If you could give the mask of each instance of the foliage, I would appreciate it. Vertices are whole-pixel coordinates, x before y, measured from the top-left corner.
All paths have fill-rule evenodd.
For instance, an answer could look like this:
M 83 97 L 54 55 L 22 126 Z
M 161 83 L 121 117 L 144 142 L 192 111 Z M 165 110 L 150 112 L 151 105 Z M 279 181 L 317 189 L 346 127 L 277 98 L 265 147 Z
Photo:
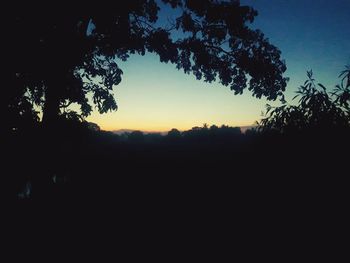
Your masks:
M 264 131 L 275 130 L 284 133 L 300 131 L 309 129 L 314 131 L 316 130 L 320 132 L 332 129 L 344 129 L 350 127 L 350 110 L 349 106 L 350 100 L 350 88 L 349 83 L 350 71 L 350 67 L 347 67 L 340 75 L 341 79 L 341 83 L 334 88 L 333 92 L 328 92 L 325 86 L 320 83 L 316 84 L 312 71 L 307 72 L 308 79 L 299 88 L 296 95 L 293 99 L 299 98 L 297 105 L 286 104 L 281 106 L 275 107 L 267 105 L 266 117 L 260 121 L 260 129 Z
M 182 135 L 180 131 L 176 129 L 171 129 L 167 134 L 167 136 L 168 140 L 175 141 L 177 141 L 181 139 Z
M 37 113 L 34 108 L 43 109 L 43 123 L 55 122 L 59 115 L 65 116 L 64 111 L 74 103 L 80 105 L 80 115 L 85 118 L 92 112 L 94 104 L 100 113 L 118 109 L 113 93 L 113 88 L 121 82 L 123 72 L 118 64 L 118 60 L 127 60 L 131 54 L 145 55 L 146 52 L 153 52 L 159 55 L 160 61 L 174 63 L 180 69 L 208 82 L 218 80 L 224 85 L 229 86 L 237 94 L 241 94 L 246 87 L 249 79 L 249 90 L 258 98 L 264 96 L 272 100 L 283 97 L 287 79 L 282 76 L 287 68 L 280 57 L 281 52 L 266 39 L 262 32 L 248 28 L 248 24 L 252 22 L 257 12 L 249 6 L 241 6 L 238 0 L 224 1 L 163 0 L 164 4 L 169 4 L 175 14 L 180 12 L 179 16 L 167 25 L 159 25 L 158 18 L 161 4 L 153 0 L 132 0 L 97 6 L 93 5 L 85 5 L 53 7 L 49 4 L 9 7 L 7 11 L 8 23 L 10 27 L 6 41 L 12 63 L 6 80 L 10 90 L 4 104 L 6 108 L 5 114 L 9 116 L 25 111 L 24 115 L 36 120 Z M 92 101 L 88 100 L 90 94 Z

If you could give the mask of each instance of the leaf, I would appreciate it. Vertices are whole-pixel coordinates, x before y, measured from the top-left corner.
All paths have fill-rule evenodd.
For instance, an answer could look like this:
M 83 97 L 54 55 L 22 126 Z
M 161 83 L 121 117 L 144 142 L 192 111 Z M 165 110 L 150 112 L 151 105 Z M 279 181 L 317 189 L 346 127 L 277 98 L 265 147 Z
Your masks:
M 267 112 L 271 110 L 273 108 L 270 104 L 266 104 L 265 106 L 267 110 Z
M 323 84 L 319 83 L 318 82 L 318 86 L 320 86 L 325 92 L 326 90 L 326 88 Z
M 309 71 L 307 71 L 307 77 L 310 79 L 312 79 L 313 73 L 313 71 L 311 70 Z
M 339 75 L 338 77 L 340 78 L 341 77 L 348 72 L 346 71 L 348 70 L 343 70 Z
M 297 95 L 293 97 L 292 100 L 293 100 L 300 96 L 301 95 Z

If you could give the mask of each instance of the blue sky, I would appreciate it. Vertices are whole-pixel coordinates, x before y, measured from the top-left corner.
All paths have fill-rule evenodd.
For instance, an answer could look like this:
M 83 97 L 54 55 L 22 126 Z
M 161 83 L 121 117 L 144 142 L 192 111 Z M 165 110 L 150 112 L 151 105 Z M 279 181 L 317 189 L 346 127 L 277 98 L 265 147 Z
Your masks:
M 181 130 L 188 129 L 194 126 L 201 126 L 205 123 L 220 125 L 244 126 L 253 124 L 261 118 L 261 112 L 268 101 L 251 97 L 251 92 L 245 91 L 243 95 L 236 96 L 228 88 L 216 83 L 210 84 L 198 81 L 191 75 L 185 75 L 182 71 L 178 71 L 174 65 L 161 63 L 155 54 L 147 54 L 143 56 L 133 56 L 126 62 L 121 62 L 120 66 L 124 72 L 122 83 L 115 87 L 115 96 L 119 107 L 118 111 L 101 115 L 95 111 L 87 120 L 97 123 L 105 130 L 134 129 L 149 131 L 166 131 L 176 127 Z M 317 80 L 332 89 L 338 82 L 337 77 L 346 64 L 350 64 L 350 30 L 349 26 L 350 12 L 350 0 L 336 0 L 332 1 L 320 0 L 241 0 L 242 4 L 247 4 L 253 6 L 259 14 L 252 26 L 261 29 L 274 45 L 282 51 L 282 57 L 286 60 L 287 68 L 286 76 L 291 77 L 286 92 L 287 101 L 292 98 L 297 87 L 304 82 L 307 70 L 312 69 Z
M 350 13 L 350 0 L 295 0 L 291 1 L 283 0 L 245 0 L 240 2 L 253 6 L 259 13 L 255 20 L 254 27 L 260 28 L 271 41 L 280 49 L 287 64 L 287 74 L 291 79 L 287 93 L 293 93 L 298 85 L 304 81 L 306 70 L 312 69 L 316 78 L 327 86 L 334 86 L 338 81 L 337 77 L 346 64 L 350 64 L 350 29 L 349 25 Z

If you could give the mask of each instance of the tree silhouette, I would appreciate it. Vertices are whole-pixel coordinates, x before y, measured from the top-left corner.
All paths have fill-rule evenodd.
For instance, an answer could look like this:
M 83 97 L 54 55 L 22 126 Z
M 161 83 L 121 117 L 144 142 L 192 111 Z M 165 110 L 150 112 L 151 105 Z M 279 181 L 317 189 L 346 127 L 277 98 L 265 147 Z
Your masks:
M 118 65 L 117 60 L 127 60 L 131 54 L 145 55 L 146 52 L 153 52 L 159 55 L 160 61 L 173 63 L 178 68 L 208 82 L 219 80 L 223 85 L 228 86 L 237 94 L 241 94 L 249 82 L 248 88 L 258 98 L 264 96 L 271 100 L 282 99 L 287 80 L 283 75 L 286 69 L 285 63 L 280 58 L 281 52 L 267 40 L 262 32 L 249 28 L 248 24 L 252 22 L 257 12 L 249 6 L 241 6 L 239 0 L 223 1 L 205 0 L 201 1 L 187 0 L 162 0 L 163 4 L 169 4 L 175 13 L 181 13 L 175 20 L 163 25 L 157 24 L 161 4 L 154 0 L 134 0 L 121 3 L 116 2 L 99 6 L 92 5 L 61 7 L 45 4 L 38 6 L 33 5 L 8 8 L 11 27 L 8 38 L 13 64 L 7 79 L 11 89 L 5 103 L 6 108 L 13 108 L 5 112 L 10 116 L 14 114 L 34 119 L 38 116 L 34 106 L 43 108 L 43 123 L 47 126 L 57 123 L 59 119 L 77 115 L 63 113 L 73 103 L 80 105 L 79 116 L 84 117 L 90 115 L 94 104 L 100 113 L 118 109 L 112 93 L 113 87 L 121 82 L 122 71 Z M 92 101 L 88 101 L 88 94 L 92 95 Z
M 144 142 L 145 137 L 144 136 L 143 132 L 139 131 L 135 131 L 131 132 L 128 136 L 128 140 L 133 143 L 140 143 Z
M 262 119 L 260 123 L 260 130 L 266 131 L 275 130 L 284 133 L 291 133 L 305 130 L 309 130 L 318 133 L 324 131 L 344 129 L 350 128 L 350 113 L 349 109 L 350 97 L 350 87 L 349 83 L 350 69 L 349 66 L 340 74 L 341 80 L 341 84 L 337 85 L 333 92 L 328 92 L 325 86 L 320 83 L 316 84 L 312 71 L 307 72 L 308 79 L 299 88 L 296 96 L 292 99 L 299 98 L 298 105 L 291 105 L 287 104 L 276 107 L 267 106 L 266 118 Z
M 171 140 L 174 140 L 175 141 L 180 139 L 181 137 L 181 132 L 177 129 L 174 128 L 170 130 L 167 134 L 167 138 Z
M 100 128 L 96 123 L 88 122 L 88 128 L 93 131 L 97 131 L 95 132 L 102 130 Z
M 159 55 L 160 62 L 171 63 L 181 70 L 207 82 L 218 81 L 233 90 L 235 94 L 241 94 L 246 87 L 258 98 L 264 96 L 270 100 L 282 99 L 288 78 L 283 77 L 286 67 L 279 50 L 271 44 L 261 31 L 249 28 L 258 12 L 250 7 L 241 5 L 239 0 L 224 1 L 212 0 L 197 1 L 193 0 L 132 0 L 128 1 L 89 5 L 87 3 L 65 6 L 52 3 L 40 4 L 30 3 L 13 6 L 8 5 L 4 17 L 6 21 L 3 31 L 5 48 L 5 69 L 1 110 L 5 116 L 0 130 L 10 134 L 4 152 L 8 153 L 8 166 L 19 170 L 9 177 L 18 186 L 17 177 L 23 182 L 30 181 L 33 192 L 48 192 L 48 185 L 54 185 L 53 181 L 69 172 L 83 177 L 84 173 L 101 174 L 84 168 L 82 160 L 90 158 L 89 154 L 97 156 L 101 152 L 113 153 L 96 144 L 85 143 L 89 140 L 122 142 L 119 146 L 124 147 L 125 140 L 108 133 L 98 132 L 99 128 L 82 120 L 90 114 L 95 106 L 101 114 L 118 109 L 113 93 L 113 88 L 121 82 L 123 72 L 117 61 L 126 61 L 131 54 L 145 55 L 147 51 Z M 191 130 L 187 135 L 203 138 L 196 141 L 203 141 L 210 137 L 211 130 L 206 127 Z M 146 144 L 148 137 L 139 133 L 130 134 L 130 142 L 142 142 Z M 162 21 L 157 16 L 176 16 L 174 20 Z M 181 140 L 186 134 L 172 133 Z M 41 163 L 40 169 L 33 165 L 38 159 Z M 168 11 L 160 10 L 168 4 Z M 100 166 L 107 165 L 102 160 Z M 41 126 L 45 129 L 32 129 Z M 23 131 L 19 137 L 17 131 Z

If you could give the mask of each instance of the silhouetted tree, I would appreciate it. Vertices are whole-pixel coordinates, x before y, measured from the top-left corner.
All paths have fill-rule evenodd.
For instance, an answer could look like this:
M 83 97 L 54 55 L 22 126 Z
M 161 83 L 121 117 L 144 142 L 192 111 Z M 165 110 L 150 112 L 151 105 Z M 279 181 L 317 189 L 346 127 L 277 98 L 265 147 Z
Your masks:
M 170 4 L 173 9 L 181 13 L 171 24 L 158 26 L 157 22 L 160 4 L 153 0 L 133 0 L 99 5 L 83 5 L 58 7 L 49 4 L 9 7 L 7 11 L 11 28 L 7 41 L 10 47 L 11 59 L 16 62 L 10 69 L 8 83 L 13 91 L 5 102 L 7 107 L 13 106 L 14 110 L 8 110 L 6 114 L 18 116 L 23 109 L 30 118 L 36 115 L 33 106 L 43 107 L 43 124 L 48 125 L 56 123 L 63 111 L 73 103 L 79 104 L 81 117 L 89 116 L 93 108 L 86 95 L 91 94 L 93 103 L 101 114 L 118 108 L 112 93 L 113 86 L 119 84 L 123 73 L 117 63 L 118 59 L 126 61 L 131 54 L 144 55 L 146 51 L 158 54 L 161 62 L 171 62 L 186 73 L 192 73 L 199 79 L 211 82 L 217 79 L 224 85 L 229 86 L 237 94 L 241 94 L 246 87 L 249 75 L 249 88 L 257 98 L 265 96 L 269 99 L 274 100 L 279 97 L 283 99 L 283 92 L 286 86 L 287 79 L 282 76 L 287 68 L 280 57 L 280 51 L 270 43 L 259 30 L 254 30 L 248 27 L 258 13 L 249 6 L 241 6 L 238 0 L 225 1 L 209 0 L 198 1 L 190 0 L 162 0 L 166 4 Z
M 145 135 L 145 141 L 150 144 L 158 144 L 162 142 L 163 138 L 162 134 L 158 133 L 150 133 Z
M 314 132 L 318 132 L 350 128 L 350 113 L 349 109 L 350 97 L 350 88 L 349 83 L 350 69 L 348 66 L 347 69 L 341 73 L 342 80 L 340 85 L 337 85 L 333 92 L 327 92 L 326 87 L 320 83 L 316 84 L 312 71 L 308 71 L 307 74 L 308 78 L 303 85 L 300 86 L 294 99 L 299 97 L 298 105 L 291 105 L 287 104 L 277 107 L 267 106 L 266 118 L 262 119 L 260 123 L 260 130 L 266 131 L 275 130 L 279 132 L 286 133 L 296 132 L 306 130 L 311 130 Z
M 145 137 L 143 133 L 144 132 L 138 131 L 135 131 L 131 132 L 128 136 L 128 138 L 129 142 L 136 143 L 140 143 L 144 142 Z
M 102 4 L 80 4 L 58 5 L 54 3 L 15 3 L 16 6 L 7 5 L 3 33 L 5 69 L 1 110 L 5 115 L 4 125 L 0 129 L 8 132 L 38 125 L 40 115 L 44 129 L 42 147 L 35 147 L 43 164 L 38 177 L 48 180 L 68 161 L 80 163 L 76 161 L 72 145 L 83 145 L 83 137 L 78 133 L 85 133 L 88 125 L 83 121 L 92 111 L 94 105 L 101 114 L 118 108 L 113 93 L 113 87 L 121 82 L 122 72 L 117 61 L 125 61 L 133 54 L 145 55 L 146 51 L 158 54 L 161 62 L 171 63 L 186 73 L 190 73 L 207 82 L 218 81 L 240 95 L 246 87 L 258 98 L 264 96 L 270 100 L 283 99 L 287 78 L 283 77 L 286 67 L 280 56 L 281 52 L 267 40 L 262 32 L 248 27 L 258 13 L 249 6 L 242 6 L 238 0 L 223 1 L 217 0 L 162 0 L 163 4 L 154 0 L 131 0 L 129 1 L 114 1 Z M 176 18 L 166 24 L 158 20 L 159 10 L 164 4 L 170 6 Z M 21 159 L 15 159 L 16 163 L 21 163 L 30 156 L 34 159 L 34 155 L 29 153 Z M 143 135 L 136 133 L 130 136 L 136 140 L 145 140 Z M 77 112 L 71 109 L 73 105 L 81 107 Z M 33 149 L 23 144 L 19 152 L 24 148 Z M 203 134 L 209 134 L 207 128 Z M 33 182 L 33 190 L 37 188 Z
M 217 127 L 219 126 L 213 125 L 211 127 L 210 125 L 210 130 L 215 133 L 219 128 Z
M 14 130 L 21 130 L 29 128 L 29 129 L 38 124 L 39 120 L 38 113 L 34 108 L 33 103 L 30 98 L 25 92 L 24 84 L 14 78 L 11 81 L 11 86 L 8 90 L 4 90 L 1 97 L 1 112 L 3 113 L 2 124 L 0 128 L 0 132 L 6 132 Z
M 346 69 L 338 76 L 343 79 L 341 79 L 341 83 L 337 85 L 336 86 L 333 95 L 336 96 L 335 103 L 337 103 L 347 111 L 348 115 L 350 115 L 350 65 L 346 67 Z
M 90 122 L 87 123 L 89 129 L 96 132 L 101 130 L 98 124 Z
M 167 138 L 171 139 L 175 140 L 173 139 L 177 139 L 181 138 L 181 132 L 177 129 L 174 128 L 170 130 L 167 134 Z
M 232 135 L 230 136 L 240 135 L 241 133 L 241 131 L 239 127 L 231 127 L 226 125 L 222 125 L 218 131 L 219 131 L 221 135 Z

